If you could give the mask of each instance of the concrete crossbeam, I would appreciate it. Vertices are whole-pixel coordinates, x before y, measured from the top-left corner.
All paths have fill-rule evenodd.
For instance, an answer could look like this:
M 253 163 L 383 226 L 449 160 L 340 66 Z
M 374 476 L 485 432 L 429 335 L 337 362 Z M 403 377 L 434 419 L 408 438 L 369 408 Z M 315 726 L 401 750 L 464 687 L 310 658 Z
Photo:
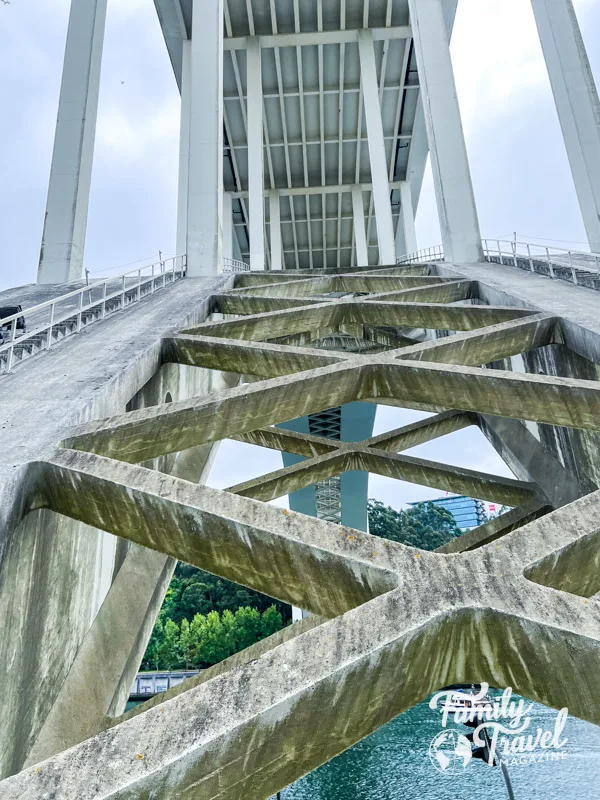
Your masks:
M 477 425 L 478 420 L 476 415 L 461 412 L 449 411 L 385 433 L 365 441 L 365 446 L 380 450 L 399 452 L 425 443 L 472 425 Z M 235 437 L 241 441 L 269 448 L 292 453 L 310 458 L 332 452 L 346 445 L 338 441 L 317 436 L 289 431 L 279 428 L 267 428 L 246 433 Z
M 355 401 L 377 398 L 377 402 L 441 409 L 442 404 L 453 409 L 510 417 L 592 430 L 600 430 L 600 387 L 597 382 L 439 364 L 398 361 L 391 363 L 383 357 L 370 357 L 368 366 L 358 358 L 354 367 L 351 360 L 312 371 L 233 389 L 224 395 L 131 412 L 125 416 L 90 423 L 65 442 L 65 446 L 80 449 L 132 462 L 141 462 L 162 455 L 289 420 Z
M 362 469 L 380 475 L 458 494 L 510 505 L 518 505 L 527 501 L 536 493 L 534 485 L 459 467 L 446 465 L 408 456 L 372 451 L 365 449 L 359 452 L 358 461 Z
M 556 340 L 556 333 L 559 322 L 556 318 L 542 314 L 493 325 L 482 330 L 459 334 L 449 338 L 417 344 L 409 350 L 401 350 L 398 354 L 398 358 L 422 361 L 429 361 L 475 366 L 487 364 L 551 344 Z
M 345 321 L 352 321 L 360 324 L 399 327 L 435 329 L 457 331 L 476 329 L 533 314 L 530 310 L 479 305 L 449 306 L 425 303 L 373 303 L 355 301 L 341 304 Z
M 364 392 L 361 371 L 343 364 L 318 368 L 301 376 L 286 376 L 236 388 L 224 394 L 186 403 L 178 403 L 131 412 L 123 417 L 89 424 L 82 433 L 71 437 L 66 446 L 134 462 L 142 462 L 167 452 L 177 452 L 208 441 L 219 441 L 226 437 L 300 417 L 359 399 Z
M 295 492 L 345 472 L 359 469 L 356 453 L 344 449 L 301 462 L 246 482 L 228 488 L 227 491 L 237 495 L 267 502 Z
M 169 338 L 163 339 L 163 362 L 170 362 L 245 375 L 253 375 L 265 378 L 273 378 L 339 363 L 343 357 L 319 352 L 314 350 L 288 347 L 282 345 L 254 343 L 250 346 L 244 345 L 231 340 L 199 337 L 182 334 Z
M 367 302 L 389 301 L 404 302 L 452 303 L 470 299 L 475 297 L 474 289 L 477 283 L 469 281 L 451 281 L 431 286 L 425 285 L 421 287 L 391 292 L 380 293 L 364 298 Z
M 321 300 L 307 297 L 294 299 L 295 298 L 265 297 L 241 294 L 222 294 L 211 297 L 214 305 L 214 312 L 225 314 L 246 315 L 253 315 L 267 312 L 299 307 L 304 305 L 319 304 Z
M 417 369 L 409 362 L 398 362 L 398 368 L 384 367 L 378 381 L 373 382 L 373 396 L 377 396 L 379 402 L 386 404 L 388 396 L 395 402 L 410 404 L 416 402 L 439 408 L 441 398 L 444 405 L 455 409 L 541 422 L 554 425 L 600 431 L 600 384 L 594 381 L 563 378 L 552 378 L 547 376 L 435 364 L 420 364 Z
M 359 470 L 438 489 L 511 505 L 518 505 L 531 499 L 536 491 L 533 485 L 453 466 L 448 466 L 427 460 L 388 453 L 354 445 L 347 445 L 338 451 L 311 459 L 229 488 L 229 492 L 265 502 L 290 494 L 306 487 L 348 471 Z
M 289 283 L 306 278 L 346 276 L 355 277 L 370 277 L 387 276 L 392 277 L 421 276 L 430 274 L 430 266 L 426 264 L 411 264 L 392 267 L 379 268 L 375 269 L 371 268 L 367 269 L 358 267 L 345 269 L 342 275 L 336 268 L 304 270 L 294 270 L 293 275 L 288 271 L 280 272 L 272 271 L 261 274 L 248 272 L 234 274 L 234 291 L 243 288 L 248 288 L 268 285 L 278 283 Z
M 337 327 L 346 324 L 453 330 L 452 331 L 472 330 L 533 315 L 532 310 L 480 305 L 456 306 L 445 306 L 434 303 L 400 303 L 386 302 L 370 303 L 358 300 L 319 304 L 274 312 L 247 316 L 238 319 L 207 323 L 187 330 L 191 334 L 260 341 L 317 329 L 334 332 Z
M 131 660 L 131 654 L 138 636 L 149 639 L 154 623 L 155 613 L 168 589 L 176 564 L 175 559 L 134 544 L 130 549 L 87 635 L 35 742 L 25 765 L 27 767 L 79 743 L 104 727 L 108 719 L 122 713 L 129 697 L 130 689 L 139 665 Z M 90 680 L 100 662 L 105 665 L 100 679 Z M 73 713 L 80 706 L 86 708 L 86 714 Z M 148 586 L 156 586 L 155 592 L 148 592 Z M 128 610 L 126 614 L 121 613 L 124 608 Z
M 468 552 L 493 542 L 525 525 L 538 519 L 551 511 L 551 506 L 540 503 L 539 499 L 534 499 L 495 518 L 452 540 L 446 544 L 436 549 L 437 553 L 454 554 Z
M 308 434 L 302 434 L 280 428 L 269 427 L 237 435 L 236 440 L 263 447 L 306 457 L 311 458 L 338 450 L 340 445 L 338 441 Z
M 317 324 L 324 330 L 333 331 L 340 324 L 343 311 L 342 305 L 325 303 L 312 306 L 303 306 L 290 310 L 283 310 L 279 312 L 271 312 L 218 322 L 207 323 L 193 328 L 189 328 L 185 332 L 193 335 L 227 337 L 252 341 L 262 341 L 275 338 L 279 336 L 301 333 L 309 329 L 314 329 Z
M 57 512 L 118 535 L 264 593 L 283 601 L 329 617 L 345 612 L 394 587 L 397 581 L 391 571 L 371 558 L 369 546 L 362 547 L 350 558 L 338 527 L 333 524 L 316 536 L 301 516 L 287 514 L 281 510 L 148 470 L 81 453 L 63 450 L 56 453 L 46 466 L 39 503 Z
M 325 295 L 329 293 L 380 292 L 399 291 L 418 287 L 444 284 L 448 280 L 437 276 L 421 275 L 383 275 L 379 276 L 365 275 L 336 276 L 336 277 L 325 276 L 282 283 L 278 282 L 271 285 L 253 286 L 247 287 L 245 294 L 275 297 L 299 297 L 315 295 Z
M 471 414 L 453 411 L 449 411 L 385 433 L 368 440 L 364 445 L 380 450 L 399 452 L 412 448 L 449 434 L 477 424 L 477 417 Z

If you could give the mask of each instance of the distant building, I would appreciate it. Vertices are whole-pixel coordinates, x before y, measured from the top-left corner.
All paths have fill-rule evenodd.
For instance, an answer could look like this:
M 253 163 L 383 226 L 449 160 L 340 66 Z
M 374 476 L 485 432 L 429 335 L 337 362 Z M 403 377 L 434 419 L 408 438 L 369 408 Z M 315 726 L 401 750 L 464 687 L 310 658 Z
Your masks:
M 414 503 L 409 503 L 413 507 L 423 506 L 429 503 L 435 506 L 443 508 L 450 512 L 454 518 L 457 526 L 462 530 L 466 530 L 474 528 L 486 522 L 488 518 L 484 502 L 479 500 L 464 496 L 448 496 L 450 497 L 440 498 L 429 501 Z

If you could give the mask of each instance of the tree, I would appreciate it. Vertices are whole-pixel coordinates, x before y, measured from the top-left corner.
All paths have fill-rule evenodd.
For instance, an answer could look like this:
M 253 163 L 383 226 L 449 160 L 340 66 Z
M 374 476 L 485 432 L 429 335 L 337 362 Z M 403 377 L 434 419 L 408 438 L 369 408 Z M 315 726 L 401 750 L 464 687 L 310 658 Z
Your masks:
M 236 651 L 240 651 L 248 647 L 257 642 L 260 638 L 260 634 L 261 614 L 257 609 L 248 607 L 239 607 L 235 614 L 234 632 Z
M 179 646 L 180 634 L 179 626 L 168 618 L 164 626 L 163 636 L 158 648 L 158 660 L 160 664 L 160 668 L 170 670 L 181 668 L 181 659 Z
M 271 605 L 262 615 L 260 626 L 260 638 L 265 638 L 272 635 L 278 631 L 283 627 L 283 621 L 280 613 L 274 605 Z
M 376 500 L 369 500 L 368 506 L 369 524 L 370 533 L 397 542 L 426 550 L 434 550 L 462 533 L 450 512 L 431 503 L 420 504 L 403 511 L 397 511 Z
M 227 627 L 223 625 L 222 620 L 218 612 L 212 611 L 205 617 L 198 615 L 195 619 L 199 620 L 198 632 L 199 636 L 199 642 L 196 666 L 210 666 L 218 663 L 226 658 L 234 652 L 234 642 Z
M 193 668 L 194 662 L 196 658 L 197 652 L 198 641 L 195 635 L 196 631 L 192 630 L 191 626 L 187 619 L 183 619 L 180 626 L 179 646 L 179 650 L 185 669 Z
M 249 607 L 241 607 L 234 613 L 227 609 L 221 614 L 213 610 L 206 615 L 196 614 L 191 623 L 185 617 L 179 625 L 169 618 L 163 621 L 161 613 L 153 631 L 142 665 L 142 669 L 159 670 L 192 669 L 203 669 L 218 663 L 233 654 L 275 633 L 283 627 L 281 615 L 273 604 L 262 614 L 256 609 Z
M 167 617 L 180 624 L 185 617 L 190 623 L 197 613 L 205 616 L 213 610 L 222 613 L 225 609 L 234 612 L 241 607 L 252 607 L 262 613 L 272 605 L 276 606 L 286 624 L 291 620 L 291 607 L 264 595 L 191 566 L 179 563 L 172 580 L 161 611 L 163 622 Z
M 160 615 L 157 620 L 148 643 L 144 657 L 141 666 L 143 670 L 158 670 L 160 662 L 159 651 L 164 634 L 164 627 Z

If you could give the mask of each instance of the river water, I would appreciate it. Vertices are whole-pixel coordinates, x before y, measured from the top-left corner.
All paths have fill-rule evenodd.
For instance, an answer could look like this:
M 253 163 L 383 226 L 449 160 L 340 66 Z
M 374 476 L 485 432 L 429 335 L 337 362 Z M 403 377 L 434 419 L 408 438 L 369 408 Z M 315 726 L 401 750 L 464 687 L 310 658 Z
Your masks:
M 295 783 L 281 793 L 282 800 L 474 800 L 506 800 L 507 793 L 500 769 L 490 767 L 480 761 L 471 761 L 464 770 L 459 760 L 457 773 L 440 772 L 433 765 L 429 752 L 431 742 L 442 730 L 440 713 L 430 709 L 426 702 L 400 716 L 332 761 Z M 515 765 L 508 761 L 515 800 L 594 800 L 600 797 L 600 728 L 569 717 L 562 735 L 567 740 L 562 750 L 565 756 L 559 761 Z M 553 731 L 557 712 L 535 703 L 528 732 L 541 728 Z M 447 730 L 467 732 L 463 727 L 449 724 Z

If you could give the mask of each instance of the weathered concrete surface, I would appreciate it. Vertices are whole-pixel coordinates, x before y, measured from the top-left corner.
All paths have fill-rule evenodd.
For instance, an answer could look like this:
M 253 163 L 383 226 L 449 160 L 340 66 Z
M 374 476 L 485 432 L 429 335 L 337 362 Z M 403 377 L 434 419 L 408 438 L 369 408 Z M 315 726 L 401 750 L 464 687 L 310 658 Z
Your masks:
M 525 578 L 522 571 L 544 559 L 582 546 L 597 527 L 598 494 L 582 500 L 473 553 L 453 557 L 425 553 L 321 522 L 318 548 L 324 546 L 335 563 L 349 562 L 401 581 L 398 587 L 278 646 L 258 657 L 130 718 L 72 750 L 4 782 L 2 788 L 5 799 L 48 796 L 69 800 L 164 797 L 227 798 L 240 797 L 265 798 L 330 758 L 444 684 L 485 680 L 499 687 L 507 686 L 549 705 L 568 706 L 572 714 L 600 723 L 600 707 L 595 689 L 600 645 L 600 604 L 548 589 Z M 104 495 L 105 508 L 120 505 L 119 518 L 130 519 L 128 508 L 146 509 L 158 504 L 173 511 L 174 501 L 167 498 L 165 480 L 170 486 L 176 480 L 123 464 L 119 468 L 147 499 L 137 506 L 125 495 L 118 501 L 113 481 L 103 482 L 101 472 L 114 473 L 115 465 L 88 456 L 65 454 L 81 480 L 83 462 L 88 476 L 93 472 L 96 496 Z M 245 509 L 263 526 L 268 519 L 292 532 L 299 555 L 315 522 L 239 498 L 231 498 L 235 516 Z M 207 490 L 181 483 L 175 504 L 200 509 Z M 201 531 L 180 533 L 177 545 L 196 555 L 193 563 L 204 564 L 196 545 Z M 303 590 L 305 601 L 314 602 L 314 580 L 323 567 L 304 562 L 308 578 Z M 220 563 L 218 573 L 233 578 L 246 558 Z M 67 499 L 51 490 L 49 499 L 82 507 L 79 493 L 69 490 Z M 238 535 L 238 552 L 249 554 L 248 544 Z M 330 579 L 319 588 L 331 597 Z M 251 542 L 259 545 L 266 532 L 264 528 Z M 338 612 L 346 606 L 340 595 Z
M 598 377 L 597 366 L 600 362 L 600 316 L 596 292 L 561 281 L 551 281 L 546 277 L 501 265 L 487 263 L 478 265 L 435 265 L 436 272 L 447 278 L 470 278 L 479 281 L 478 295 L 485 301 L 546 311 L 561 318 L 560 339 L 568 349 L 561 352 L 541 349 L 524 357 L 525 367 L 530 372 L 552 374 L 567 377 L 584 377 L 595 381 Z M 548 429 L 542 425 L 535 430 L 535 436 L 527 431 L 521 434 L 530 439 L 535 437 L 542 447 L 537 449 L 536 464 L 526 464 L 521 474 L 524 478 L 537 472 L 536 480 L 544 480 L 544 453 L 549 453 L 570 475 L 568 483 L 579 485 L 579 495 L 600 485 L 597 454 L 600 449 L 600 437 L 596 434 L 559 428 Z M 525 453 L 516 457 L 521 436 L 507 433 L 506 424 L 500 429 L 492 418 L 486 421 L 486 430 L 497 429 L 493 443 L 497 448 L 503 439 L 510 447 L 502 446 L 502 451 L 512 462 L 511 466 L 518 468 L 518 460 L 530 460 Z M 561 494 L 561 482 L 556 480 L 556 469 L 545 477 L 548 486 L 554 485 L 557 494 Z M 574 499 L 574 492 L 569 492 L 570 500 Z M 581 357 L 582 361 L 577 362 L 576 355 Z
M 337 452 L 315 457 L 238 485 L 228 488 L 229 492 L 265 502 L 287 495 L 306 487 L 348 471 L 358 470 L 478 498 L 513 506 L 529 501 L 536 492 L 534 485 L 458 467 L 446 465 L 418 458 L 396 455 L 365 446 L 341 444 Z
M 206 311 L 206 299 L 213 286 L 223 286 L 225 280 L 180 282 L 137 306 L 93 326 L 60 347 L 0 378 L 0 668 L 6 682 L 15 689 L 5 694 L 0 711 L 0 776 L 20 770 L 56 699 L 126 553 L 116 537 L 93 530 L 48 511 L 34 512 L 17 525 L 16 521 L 32 503 L 31 489 L 36 485 L 35 460 L 52 454 L 58 442 L 74 424 L 113 413 L 122 413 L 135 394 L 154 376 L 161 364 L 161 335 L 176 325 L 201 321 Z M 149 619 L 153 619 L 162 599 L 157 597 L 150 612 L 150 602 L 156 582 L 147 581 Z M 13 290 L 6 295 L 14 302 L 21 300 L 22 294 Z M 123 658 L 114 642 L 108 657 Z M 94 668 L 113 668 L 98 658 Z M 176 387 L 170 386 L 174 397 L 186 397 Z M 93 706 L 88 702 L 88 713 L 93 716 Z M 32 303 L 40 301 L 36 289 Z M 144 648 L 141 639 L 136 652 Z M 131 637 L 138 635 L 132 626 Z M 188 387 L 196 392 L 198 385 Z
M 381 356 L 365 357 L 358 356 L 333 366 L 241 387 L 221 396 L 198 399 L 132 412 L 127 415 L 89 423 L 64 442 L 64 446 L 137 463 L 165 454 L 310 414 L 358 400 L 376 399 L 384 405 L 389 401 L 411 407 L 452 408 L 591 430 L 600 430 L 600 384 L 592 381 L 505 372 L 450 365 L 393 360 Z
M 451 289 L 446 301 L 409 297 L 390 278 L 408 273 L 381 269 L 369 288 L 390 288 L 395 299 L 332 300 L 202 325 L 202 316 L 219 303 L 202 302 L 183 333 L 171 332 L 152 349 L 153 365 L 143 383 L 146 399 L 106 406 L 107 419 L 94 421 L 95 413 L 79 416 L 80 428 L 61 437 L 70 450 L 44 450 L 30 469 L 27 487 L 12 503 L 13 522 L 26 513 L 24 525 L 47 514 L 68 515 L 79 534 L 101 528 L 170 557 L 177 557 L 331 619 L 322 625 L 269 643 L 151 707 L 120 722 L 106 720 L 118 702 L 94 701 L 105 709 L 86 726 L 72 725 L 64 744 L 90 734 L 89 740 L 1 784 L 2 797 L 119 798 L 266 798 L 445 683 L 487 680 L 600 723 L 598 699 L 594 692 L 600 653 L 600 602 L 584 598 L 598 593 L 597 494 L 582 498 L 584 475 L 570 477 L 559 491 L 550 484 L 567 476 L 574 441 L 591 442 L 600 428 L 599 330 L 583 330 L 575 316 L 559 323 L 556 309 L 512 296 L 450 266 L 442 282 L 429 281 L 428 293 Z M 503 500 L 520 507 L 453 544 L 460 555 L 428 554 L 277 509 L 243 497 L 211 490 L 155 471 L 172 468 L 179 475 L 224 436 L 297 451 L 321 464 L 367 469 L 471 493 L 501 492 Z M 353 446 L 331 447 L 317 437 L 302 437 L 271 428 L 275 423 L 356 400 L 366 400 L 441 411 L 436 417 Z M 470 424 L 479 424 L 485 432 L 504 430 L 507 440 L 498 443 L 527 481 L 510 481 L 393 454 Z M 387 344 L 420 328 L 466 332 L 377 354 L 328 353 L 252 340 L 309 335 L 325 330 L 360 337 L 392 325 Z M 200 368 L 206 391 L 212 368 L 267 378 L 206 397 L 165 396 L 172 377 Z M 272 285 L 274 300 L 289 276 L 236 277 L 238 312 L 249 295 L 260 309 L 262 287 Z M 528 464 L 517 442 L 523 430 L 534 439 L 541 467 Z M 360 291 L 360 274 L 328 283 Z M 31 760 L 41 757 L 47 744 L 42 736 Z M 65 661 L 86 655 L 78 643 Z M 548 506 L 565 503 L 577 500 L 548 516 Z M 454 300 L 457 283 L 470 297 Z M 68 672 L 75 686 L 85 669 Z M 598 462 L 588 447 L 590 470 Z M 62 727 L 47 716 L 49 729 Z M 430 266 L 413 274 L 426 278 Z
M 495 541 L 509 533 L 543 516 L 552 510 L 551 506 L 541 504 L 539 498 L 535 498 L 518 507 L 511 510 L 467 532 L 435 550 L 439 553 L 452 554 L 468 552 Z
M 390 301 L 413 302 L 444 303 L 458 302 L 476 298 L 477 283 L 472 281 L 451 281 L 430 286 L 424 286 L 417 288 L 382 293 L 368 296 L 369 301 L 381 300 Z
M 282 336 L 288 336 L 318 329 L 321 337 L 344 325 L 368 325 L 398 327 L 440 329 L 455 331 L 464 330 L 468 331 L 532 315 L 530 310 L 486 305 L 447 306 L 436 303 L 405 303 L 380 301 L 376 303 L 359 300 L 341 300 L 334 303 L 326 303 L 252 315 L 230 320 L 209 323 L 186 330 L 187 334 L 247 340 L 260 342 Z
M 218 369 L 265 378 L 278 377 L 340 362 L 343 358 L 335 355 L 322 353 L 306 348 L 295 348 L 273 344 L 257 344 L 251 349 L 230 340 L 181 334 L 163 339 L 163 357 L 165 361 L 212 369 Z
M 334 524 L 327 533 L 306 524 L 307 517 L 284 513 L 273 507 L 189 483 L 156 472 L 84 453 L 62 450 L 47 461 L 40 502 L 65 515 L 112 531 L 131 540 L 195 565 L 202 563 L 205 569 L 216 574 L 228 573 L 230 579 L 281 600 L 325 616 L 331 616 L 354 607 L 394 586 L 394 578 L 379 566 L 373 566 L 371 554 L 358 553 L 356 558 L 348 558 L 346 541 Z

